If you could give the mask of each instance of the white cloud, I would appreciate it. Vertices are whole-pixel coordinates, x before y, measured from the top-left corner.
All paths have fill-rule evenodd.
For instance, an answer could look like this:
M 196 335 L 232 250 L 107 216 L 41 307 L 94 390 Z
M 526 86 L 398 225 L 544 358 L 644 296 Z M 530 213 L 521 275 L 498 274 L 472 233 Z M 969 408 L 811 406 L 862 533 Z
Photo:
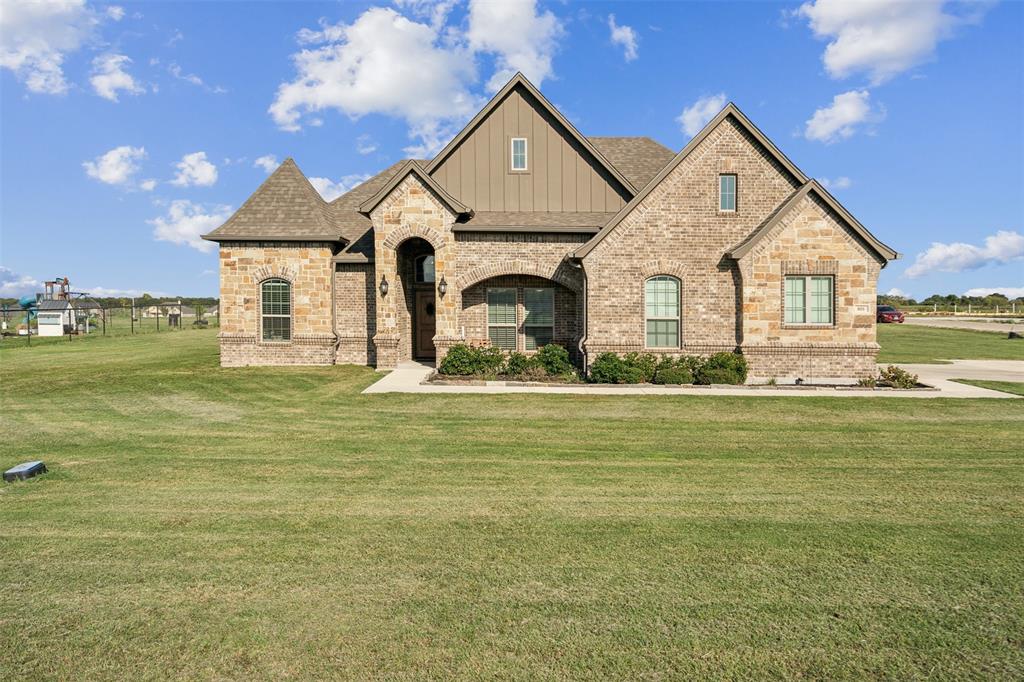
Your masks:
M 377 150 L 378 146 L 369 135 L 364 134 L 359 136 L 356 141 L 356 150 L 361 155 L 366 155 L 371 154 Z
M 826 69 L 832 78 L 844 78 L 854 74 L 867 73 L 873 84 L 879 84 L 933 57 L 938 42 L 951 37 L 956 26 L 979 21 L 990 3 L 947 3 L 943 0 L 862 0 L 855 2 L 847 0 L 815 0 L 804 3 L 795 14 L 806 19 L 817 38 L 830 40 L 822 57 Z
M 906 298 L 910 298 L 908 294 L 899 288 L 894 287 L 887 291 L 885 295 L 890 296 Z
M 131 59 L 124 55 L 108 53 L 96 57 L 92 63 L 92 75 L 89 79 L 97 95 L 114 102 L 118 102 L 118 91 L 124 91 L 130 94 L 141 94 L 146 90 L 138 84 L 130 74 L 125 71 L 124 67 L 132 63 Z
M 1005 295 L 1008 299 L 1014 299 L 1024 297 L 1024 287 L 1020 286 L 1011 286 L 1007 287 L 978 287 L 970 289 L 964 292 L 962 296 L 975 297 L 982 297 L 997 293 Z
M 1004 264 L 1024 259 L 1024 235 L 1014 231 L 1000 231 L 986 238 L 983 246 L 957 242 L 948 244 L 933 242 L 927 250 L 917 255 L 913 264 L 907 268 L 905 275 L 911 279 L 935 272 L 948 272 L 952 273 L 975 269 L 992 264 Z
M 41 287 L 41 283 L 37 280 L 27 275 L 21 275 L 3 266 L 0 266 L 0 296 L 5 297 L 17 297 L 30 296 L 36 293 Z
M 394 0 L 394 4 L 401 9 L 407 10 L 415 17 L 429 20 L 432 27 L 438 29 L 444 25 L 450 12 L 456 4 L 456 0 Z
M 123 7 L 115 5 L 111 5 L 106 8 L 105 12 L 106 16 L 114 21 L 119 21 L 123 19 L 125 15 L 125 11 Z
M 499 89 L 519 70 L 538 87 L 553 74 L 551 62 L 564 31 L 562 24 L 550 11 L 538 14 L 535 0 L 470 0 L 468 40 L 470 48 L 476 52 L 486 52 L 495 54 L 496 70 L 488 82 L 488 89 L 493 92 Z
M 230 217 L 232 210 L 229 206 L 219 205 L 207 208 L 199 204 L 195 204 L 188 200 L 181 199 L 172 201 L 165 216 L 146 221 L 154 227 L 153 234 L 155 239 L 189 246 L 203 252 L 210 252 L 216 248 L 216 244 L 201 239 L 200 235 L 205 234 L 220 226 Z
M 153 179 L 147 179 L 140 182 L 139 187 L 144 191 L 150 191 L 154 190 L 157 185 L 157 180 Z
M 31 93 L 64 94 L 69 89 L 61 66 L 67 55 L 76 51 L 91 37 L 98 21 L 93 12 L 86 7 L 84 0 L 67 0 L 60 2 L 4 2 L 0 16 L 0 68 L 9 68 Z
M 615 17 L 612 13 L 608 18 L 608 23 L 610 31 L 610 39 L 613 44 L 621 45 L 624 50 L 624 57 L 627 62 L 635 60 L 638 56 L 638 36 L 636 32 L 632 27 L 625 25 L 620 26 L 616 24 Z
M 161 297 L 170 296 L 167 293 L 158 291 L 135 289 L 127 289 L 109 288 L 100 286 L 83 288 L 83 292 L 98 298 L 123 298 L 140 297 L 147 292 L 150 296 L 157 297 Z
M 205 152 L 200 151 L 184 155 L 180 162 L 176 164 L 178 172 L 171 184 L 179 186 L 212 186 L 217 181 L 218 173 L 216 166 L 208 161 Z
M 697 101 L 684 109 L 680 116 L 676 119 L 681 125 L 682 131 L 690 137 L 694 136 L 725 106 L 727 99 L 725 93 L 700 97 Z
M 209 86 L 198 75 L 191 73 L 185 73 L 181 67 L 175 62 L 171 62 L 168 66 L 168 71 L 174 78 L 202 88 L 209 92 L 220 94 L 227 93 L 226 89 L 220 86 Z
M 114 148 L 90 161 L 86 161 L 82 164 L 88 176 L 106 184 L 122 186 L 126 186 L 130 184 L 134 175 L 139 169 L 138 161 L 145 159 L 147 155 L 144 147 L 133 147 L 125 145 Z M 153 187 L 146 187 L 147 181 L 142 184 L 143 189 L 149 190 Z
M 821 178 L 820 183 L 827 189 L 831 191 L 834 190 L 840 190 L 847 189 L 853 185 L 851 179 L 845 176 L 839 176 L 833 180 L 828 178 Z
M 254 167 L 262 168 L 267 174 L 271 173 L 280 165 L 275 155 L 269 154 L 255 159 L 254 163 Z
M 817 109 L 811 118 L 806 122 L 805 137 L 810 140 L 819 141 L 829 144 L 852 136 L 862 124 L 880 121 L 884 116 L 884 111 L 881 107 L 873 108 L 870 99 L 870 93 L 866 90 L 853 90 L 835 96 L 829 106 Z
M 334 182 L 328 178 L 318 177 L 310 177 L 309 180 L 316 190 L 320 193 L 324 200 L 330 202 L 354 188 L 372 176 L 365 174 L 351 174 L 342 177 L 338 182 Z

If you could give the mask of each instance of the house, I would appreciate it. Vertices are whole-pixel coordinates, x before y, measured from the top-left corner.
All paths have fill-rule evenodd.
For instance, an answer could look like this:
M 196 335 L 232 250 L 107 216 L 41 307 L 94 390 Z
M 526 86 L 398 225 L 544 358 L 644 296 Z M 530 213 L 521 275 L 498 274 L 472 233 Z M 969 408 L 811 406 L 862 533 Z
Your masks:
M 435 158 L 401 160 L 332 202 L 325 202 L 291 159 L 286 160 L 224 224 L 203 238 L 219 243 L 222 366 L 363 363 L 389 369 L 409 359 L 440 360 L 454 343 L 481 343 L 529 353 L 548 342 L 564 345 L 584 368 L 601 352 L 647 351 L 672 355 L 738 351 L 747 357 L 753 378 L 854 378 L 874 375 L 877 351 L 874 308 L 878 273 L 898 253 L 878 240 L 823 187 L 800 170 L 733 104 L 729 104 L 677 154 L 647 137 L 584 137 L 523 75 L 515 75 Z
M 143 310 L 142 315 L 144 318 L 163 317 L 168 317 L 175 315 L 182 317 L 191 317 L 195 315 L 195 311 L 192 307 L 180 303 L 179 300 L 174 302 L 163 302 L 147 306 Z
M 37 302 L 37 335 L 42 336 L 60 336 L 74 330 L 77 321 L 76 312 L 70 301 L 63 299 L 44 299 Z

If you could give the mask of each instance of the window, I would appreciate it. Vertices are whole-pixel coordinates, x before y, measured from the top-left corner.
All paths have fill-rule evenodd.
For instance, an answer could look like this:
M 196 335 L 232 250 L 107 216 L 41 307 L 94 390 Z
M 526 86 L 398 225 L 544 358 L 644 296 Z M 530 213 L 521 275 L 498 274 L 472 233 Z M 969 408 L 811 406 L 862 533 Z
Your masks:
M 435 282 L 435 260 L 434 255 L 424 255 L 415 258 L 415 281 L 418 283 L 431 283 Z
M 527 138 L 512 138 L 511 143 L 511 169 L 514 171 L 525 171 L 528 169 L 527 156 Z
M 802 324 L 829 325 L 833 323 L 833 276 L 786 276 L 785 281 L 785 303 L 784 320 L 786 324 Z
M 680 308 L 680 283 L 678 279 L 668 276 L 657 276 L 647 280 L 645 288 L 646 323 L 646 347 L 651 348 L 679 348 Z
M 261 286 L 262 326 L 262 341 L 291 341 L 291 285 L 287 281 L 279 279 L 271 279 L 263 282 Z
M 554 290 L 549 288 L 526 288 L 524 292 L 525 314 L 524 322 L 525 334 L 525 349 L 531 351 L 553 342 L 553 321 Z
M 506 350 L 516 350 L 516 288 L 488 288 L 487 294 L 488 335 L 491 345 Z
M 734 174 L 722 174 L 720 177 L 720 211 L 736 211 L 737 187 L 737 176 Z

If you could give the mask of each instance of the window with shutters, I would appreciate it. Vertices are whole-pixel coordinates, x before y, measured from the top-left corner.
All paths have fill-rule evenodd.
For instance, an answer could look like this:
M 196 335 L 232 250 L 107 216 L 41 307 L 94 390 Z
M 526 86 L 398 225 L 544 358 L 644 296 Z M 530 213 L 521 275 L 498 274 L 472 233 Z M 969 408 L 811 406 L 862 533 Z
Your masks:
M 488 288 L 487 293 L 487 305 L 488 335 L 491 345 L 506 350 L 516 350 L 517 327 L 516 310 L 516 288 Z
M 784 322 L 788 325 L 832 325 L 834 320 L 834 278 L 830 276 L 786 276 L 784 294 Z
M 524 319 L 525 347 L 527 351 L 535 350 L 545 345 L 552 343 L 554 334 L 554 290 L 549 288 L 525 288 L 524 293 L 524 299 L 525 315 Z
M 645 286 L 646 330 L 646 348 L 678 348 L 680 344 L 680 282 L 677 278 L 669 276 L 656 276 L 647 280 Z
M 261 317 L 262 341 L 279 342 L 291 341 L 291 286 L 289 282 L 279 279 L 265 280 L 261 285 Z

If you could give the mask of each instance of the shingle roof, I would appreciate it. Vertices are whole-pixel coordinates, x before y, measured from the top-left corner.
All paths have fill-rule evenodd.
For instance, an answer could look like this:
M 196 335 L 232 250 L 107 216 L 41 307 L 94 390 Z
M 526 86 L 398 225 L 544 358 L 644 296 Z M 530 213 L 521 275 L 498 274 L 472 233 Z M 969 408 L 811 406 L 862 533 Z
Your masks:
M 456 231 L 542 231 L 596 232 L 609 220 L 614 216 L 615 212 L 497 212 L 488 211 L 474 213 L 472 217 L 464 222 L 456 223 L 452 228 Z
M 339 240 L 341 232 L 328 205 L 299 169 L 292 158 L 287 158 L 222 226 L 202 237 L 214 241 L 262 238 L 306 241 L 314 239 Z
M 372 227 L 371 222 L 368 217 L 359 212 L 358 207 L 385 186 L 409 159 L 403 159 L 362 183 L 345 194 L 332 201 L 329 205 L 335 219 L 335 223 L 341 231 L 341 235 L 349 242 L 353 242 Z
M 68 308 L 70 304 L 67 300 L 52 300 L 48 299 L 46 300 L 42 300 L 37 303 L 37 310 L 64 310 Z
M 675 152 L 648 137 L 588 137 L 587 139 L 638 189 L 643 187 L 666 165 L 674 158 Z

